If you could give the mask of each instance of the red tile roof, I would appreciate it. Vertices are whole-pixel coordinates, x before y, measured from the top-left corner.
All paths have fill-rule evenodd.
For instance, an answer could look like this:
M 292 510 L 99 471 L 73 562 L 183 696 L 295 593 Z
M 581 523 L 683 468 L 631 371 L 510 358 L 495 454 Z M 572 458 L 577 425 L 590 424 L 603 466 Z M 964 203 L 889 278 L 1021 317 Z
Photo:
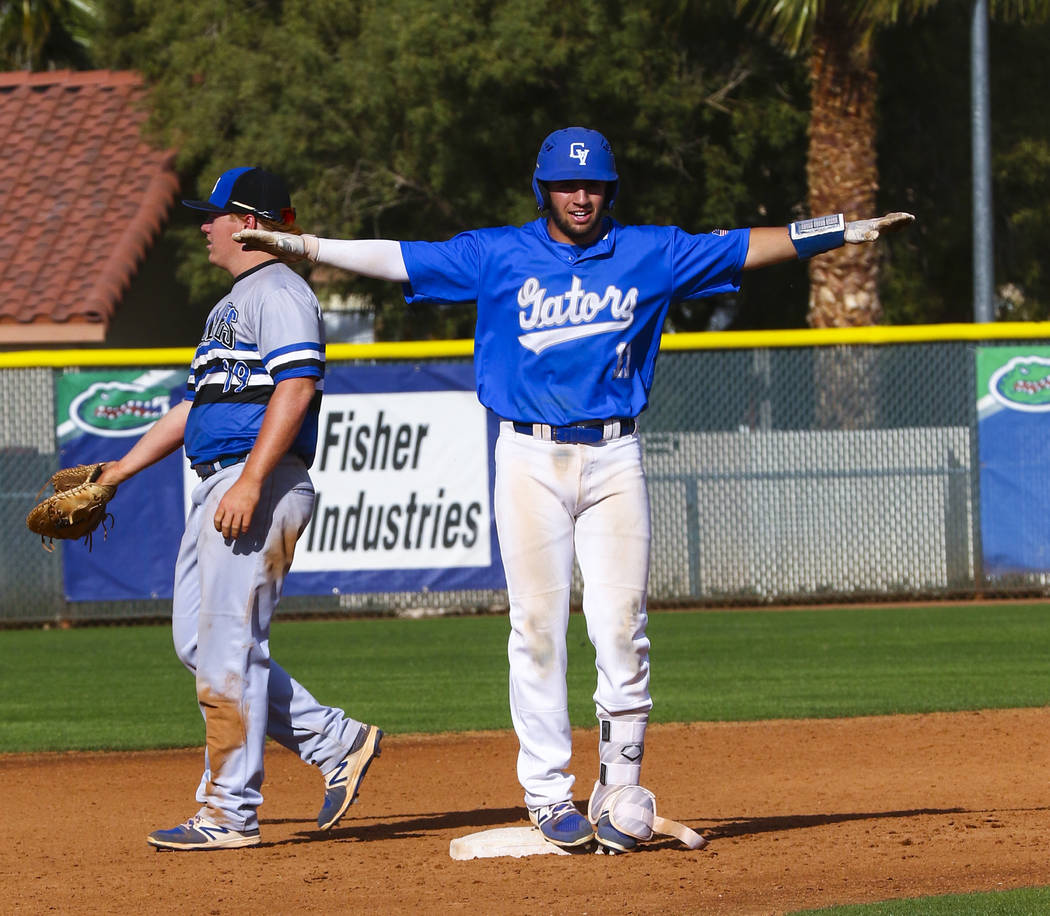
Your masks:
M 142 107 L 143 87 L 138 73 L 112 71 L 0 72 L 0 135 L 5 145 L 0 167 L 0 343 L 31 340 L 100 341 L 126 287 L 168 213 L 179 189 L 171 152 L 154 149 L 139 133 L 148 112 Z

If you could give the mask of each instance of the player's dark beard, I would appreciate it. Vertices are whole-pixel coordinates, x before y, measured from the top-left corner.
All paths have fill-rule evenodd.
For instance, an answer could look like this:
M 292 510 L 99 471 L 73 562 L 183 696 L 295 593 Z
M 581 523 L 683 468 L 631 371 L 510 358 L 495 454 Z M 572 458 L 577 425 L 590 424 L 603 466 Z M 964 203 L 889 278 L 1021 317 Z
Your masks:
M 598 214 L 596 221 L 581 226 L 567 219 L 563 213 L 551 208 L 550 216 L 556 227 L 567 237 L 577 242 L 581 242 L 594 232 L 596 227 L 601 224 L 602 216 Z

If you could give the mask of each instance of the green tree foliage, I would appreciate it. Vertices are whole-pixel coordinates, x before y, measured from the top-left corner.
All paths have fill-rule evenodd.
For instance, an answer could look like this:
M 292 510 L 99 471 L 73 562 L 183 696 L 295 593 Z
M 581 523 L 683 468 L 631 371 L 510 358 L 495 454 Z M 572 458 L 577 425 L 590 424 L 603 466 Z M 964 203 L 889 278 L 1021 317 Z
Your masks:
M 654 0 L 645 4 L 616 0 L 392 0 L 219 0 L 206 4 L 174 0 L 102 0 L 108 66 L 140 70 L 151 86 L 152 127 L 161 142 L 177 149 L 187 195 L 207 194 L 216 175 L 233 164 L 261 164 L 289 176 L 301 222 L 308 231 L 340 237 L 443 239 L 469 227 L 526 222 L 537 215 L 529 184 L 538 144 L 549 131 L 576 123 L 598 128 L 611 137 L 622 179 L 616 214 L 620 220 L 674 223 L 696 232 L 747 224 L 782 224 L 798 214 L 804 195 L 805 82 L 798 65 L 752 39 L 722 0 Z M 751 282 L 735 302 L 736 326 L 797 327 L 805 311 L 805 272 L 791 265 Z M 423 337 L 450 330 L 423 308 L 404 313 L 398 290 L 357 280 L 315 276 L 376 297 L 384 337 Z M 187 279 L 196 298 L 213 295 L 223 280 L 207 267 L 193 218 L 180 214 Z M 705 328 L 712 304 L 680 308 L 671 319 L 680 328 Z M 469 314 L 453 312 L 453 334 L 469 337 L 473 326 Z
M 916 212 L 919 221 L 908 232 L 884 241 L 892 256 L 885 261 L 882 277 L 885 322 L 899 324 L 973 320 L 969 54 L 969 18 L 957 4 L 944 4 L 909 26 L 886 30 L 878 40 L 877 61 L 881 85 L 879 145 L 880 199 L 885 207 Z M 989 43 L 997 287 L 1000 319 L 1016 320 L 1050 318 L 1050 274 L 1046 267 L 1046 254 L 1050 249 L 1050 125 L 1041 87 L 1050 85 L 1050 25 L 1022 25 L 992 22 L 989 31 Z
M 59 68 L 85 69 L 91 66 L 91 46 L 96 17 L 95 3 L 91 0 L 0 0 L 0 70 L 28 70 L 35 71 Z
M 947 144 L 945 138 L 969 129 L 968 111 L 957 108 L 961 90 L 969 93 L 969 27 L 974 11 L 974 4 L 933 0 L 736 0 L 736 7 L 791 55 L 805 51 L 811 55 L 812 95 L 809 164 L 809 198 L 815 212 L 824 212 L 838 192 L 852 181 L 864 211 L 873 203 L 884 161 L 907 172 L 908 164 L 898 159 L 904 148 L 921 160 L 932 158 L 954 172 L 964 160 L 968 171 L 970 142 Z M 921 252 L 904 244 L 906 254 L 890 265 L 891 246 L 879 251 L 891 272 L 879 284 L 879 263 L 848 248 L 811 263 L 811 324 L 821 326 L 872 321 L 940 320 L 947 310 L 922 297 L 924 258 L 958 260 L 958 249 L 927 222 L 924 241 L 930 244 Z M 1045 48 L 1046 33 L 1003 30 L 1016 39 L 1039 36 L 1036 42 L 1021 41 L 992 63 L 1000 84 L 1020 85 L 1018 69 L 1039 67 L 1039 61 L 1011 56 L 1023 48 L 1038 55 L 1037 44 Z M 988 0 L 987 10 L 998 23 L 1044 24 L 1050 12 L 1049 0 Z M 948 213 L 957 217 L 956 196 L 944 198 L 945 207 L 931 217 L 954 238 L 958 225 L 942 226 Z M 869 107 L 876 92 L 891 115 L 886 130 L 880 132 Z M 954 286 L 961 273 L 945 271 L 946 287 L 934 292 L 959 303 Z M 1019 107 L 1031 109 L 1032 94 L 1017 107 L 1012 97 L 999 95 L 992 103 L 1004 102 L 1011 118 Z M 1003 283 L 1025 309 L 1033 305 L 1019 286 Z M 845 305 L 862 294 L 867 309 L 851 315 Z M 955 65 L 951 82 L 941 81 L 948 60 Z M 883 156 L 875 168 L 873 153 L 881 138 Z M 916 129 L 902 137 L 895 129 L 903 122 Z M 890 197 L 888 208 L 901 209 L 901 197 Z M 930 34 L 930 12 L 937 13 L 937 30 Z M 888 291 L 891 304 L 884 311 L 879 297 Z M 910 188 L 919 200 L 928 188 Z M 884 36 L 881 55 L 876 59 L 874 50 Z M 920 54 L 909 53 L 908 45 L 921 47 Z M 930 187 L 944 188 L 943 181 L 935 180 Z M 1046 122 L 1037 112 L 1035 122 Z
M 177 150 L 186 196 L 206 196 L 217 174 L 233 164 L 262 164 L 287 174 L 306 230 L 340 236 L 440 239 L 468 227 L 529 221 L 536 213 L 529 186 L 534 153 L 546 132 L 575 122 L 599 128 L 612 138 L 623 182 L 615 213 L 620 220 L 674 223 L 695 231 L 733 225 L 783 223 L 804 213 L 807 80 L 802 68 L 752 34 L 722 0 L 584 0 L 565 6 L 546 0 L 166 0 L 0 0 L 0 65 L 10 69 L 100 66 L 140 70 L 151 86 L 152 130 L 160 142 Z M 878 142 L 880 207 L 915 211 L 920 221 L 906 233 L 882 241 L 881 294 L 888 324 L 972 319 L 969 106 L 969 3 L 865 1 L 862 5 L 884 25 L 872 38 L 880 88 Z M 1002 318 L 1050 318 L 1050 277 L 1043 261 L 1050 242 L 1050 128 L 1041 89 L 1050 83 L 1050 27 L 993 23 L 990 29 L 997 285 Z M 670 319 L 680 329 L 706 328 L 716 306 L 735 314 L 733 327 L 799 327 L 805 322 L 808 281 L 802 265 L 785 265 L 748 275 L 740 296 L 680 305 Z M 470 336 L 473 309 L 404 309 L 395 287 L 314 272 L 313 283 L 375 296 L 382 337 Z M 177 245 L 179 266 L 196 308 L 205 309 L 226 283 L 207 263 L 195 215 L 178 207 L 163 245 Z M 1030 16 L 1045 13 L 1046 0 L 999 1 L 992 6 L 997 15 Z M 927 11 L 908 24 L 884 17 L 885 6 Z

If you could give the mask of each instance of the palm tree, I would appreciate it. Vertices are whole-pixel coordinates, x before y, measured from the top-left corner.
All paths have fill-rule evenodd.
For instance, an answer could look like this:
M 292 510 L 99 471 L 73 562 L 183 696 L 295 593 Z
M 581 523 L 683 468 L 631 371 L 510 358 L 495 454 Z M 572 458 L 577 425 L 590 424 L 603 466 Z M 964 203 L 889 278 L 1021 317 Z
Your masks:
M 90 66 L 90 37 L 97 15 L 96 3 L 91 0 L 0 0 L 0 70 L 39 70 L 57 67 L 85 68 Z
M 935 6 L 939 0 L 737 0 L 737 13 L 749 15 L 752 24 L 791 54 L 807 53 L 811 80 L 811 108 L 807 162 L 808 202 L 811 215 L 843 211 L 847 220 L 875 214 L 878 173 L 875 153 L 877 77 L 873 64 L 873 40 L 880 29 L 911 20 Z M 882 311 L 878 293 L 878 250 L 875 245 L 848 246 L 810 261 L 809 325 L 813 327 L 859 326 L 879 323 Z M 1049 0 L 989 0 L 990 15 L 1028 22 L 1047 18 Z

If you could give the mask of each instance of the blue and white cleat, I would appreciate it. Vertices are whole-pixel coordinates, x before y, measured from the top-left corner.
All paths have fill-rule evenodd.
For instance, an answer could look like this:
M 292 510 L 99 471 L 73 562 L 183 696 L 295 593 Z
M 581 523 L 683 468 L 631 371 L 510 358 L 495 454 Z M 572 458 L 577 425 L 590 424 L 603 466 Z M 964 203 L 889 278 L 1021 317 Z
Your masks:
M 637 847 L 638 839 L 618 830 L 612 825 L 609 812 L 603 812 L 599 818 L 595 827 L 596 838 L 600 846 L 613 853 L 629 852 Z
M 530 819 L 548 841 L 559 846 L 569 848 L 577 847 L 591 842 L 594 838 L 593 828 L 587 818 L 580 814 L 572 802 L 567 800 L 556 804 L 528 810 Z
M 172 829 L 154 831 L 147 838 L 147 842 L 159 850 L 212 850 L 255 846 L 260 844 L 260 832 L 257 828 L 243 832 L 218 825 L 198 814 L 191 818 L 187 822 Z
M 323 831 L 332 828 L 356 800 L 361 783 L 373 759 L 381 755 L 380 742 L 384 733 L 376 726 L 364 726 L 354 747 L 335 768 L 325 775 L 325 794 L 322 807 L 317 818 L 318 829 Z

